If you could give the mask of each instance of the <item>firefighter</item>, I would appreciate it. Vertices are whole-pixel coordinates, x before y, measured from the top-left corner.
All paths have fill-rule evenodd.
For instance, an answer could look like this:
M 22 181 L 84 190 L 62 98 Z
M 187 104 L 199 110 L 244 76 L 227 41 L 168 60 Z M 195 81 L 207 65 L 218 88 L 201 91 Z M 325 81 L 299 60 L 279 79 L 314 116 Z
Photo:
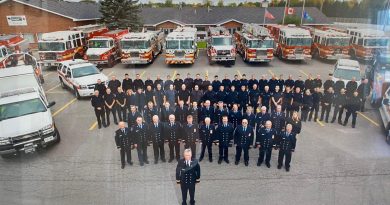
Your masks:
M 363 79 L 361 84 L 358 86 L 357 90 L 359 94 L 358 96 L 361 98 L 361 102 L 360 111 L 363 112 L 365 111 L 365 104 L 366 100 L 370 94 L 370 85 L 368 83 L 368 79 Z
M 334 94 L 333 89 L 331 86 L 325 93 L 321 101 L 321 114 L 320 121 L 323 121 L 325 117 L 325 122 L 328 123 L 329 115 L 334 98 Z M 324 115 L 325 113 L 325 116 Z
M 127 113 L 126 100 L 126 96 L 122 89 L 122 87 L 119 87 L 118 90 L 118 92 L 115 99 L 116 99 L 117 108 L 117 112 L 119 120 L 120 121 L 126 121 Z
M 259 129 L 264 127 L 266 121 L 270 120 L 270 116 L 265 106 L 263 106 L 259 109 L 262 110 L 256 114 L 256 119 L 255 117 L 256 125 L 256 129 L 258 129 L 259 131 Z
M 347 110 L 345 119 L 343 125 L 346 126 L 348 122 L 350 116 L 352 115 L 352 128 L 355 128 L 357 115 L 357 111 L 361 110 L 360 109 L 361 103 L 361 99 L 358 95 L 358 93 L 356 90 L 353 94 L 353 96 L 349 98 L 347 98 L 346 107 Z
M 241 77 L 240 81 L 240 85 L 243 86 L 245 86 L 246 89 L 248 89 L 248 80 L 246 78 L 246 74 L 243 74 Z
M 140 78 L 140 74 L 136 74 L 136 79 L 134 79 L 133 84 L 134 90 L 143 89 L 144 89 L 144 83 L 142 79 Z
M 228 108 L 225 108 L 223 103 L 224 102 L 220 101 L 218 103 L 217 109 L 215 111 L 214 118 L 213 122 L 216 124 L 218 124 L 222 122 L 222 116 L 227 116 L 229 113 L 227 109 Z
M 316 79 L 313 80 L 314 87 L 318 87 L 321 88 L 322 86 L 322 81 L 320 75 L 317 75 Z
M 238 93 L 238 96 L 239 106 L 240 104 L 239 109 L 244 112 L 245 112 L 247 107 L 249 104 L 249 98 L 248 91 L 246 89 L 245 85 L 243 85 L 242 84 L 241 89 Z
M 200 110 L 199 110 L 197 102 L 193 102 L 190 108 L 189 107 L 189 111 L 188 113 L 193 116 L 193 121 L 196 123 L 200 123 L 199 118 L 200 114 Z
M 167 102 L 164 104 L 164 108 L 161 109 L 161 121 L 163 122 L 167 122 L 169 121 L 169 117 L 170 115 L 175 113 L 175 112 L 171 107 L 169 102 Z
M 223 116 L 222 119 L 222 123 L 219 124 L 216 130 L 216 139 L 218 140 L 219 146 L 219 157 L 218 164 L 222 164 L 221 163 L 223 159 L 227 164 L 229 164 L 228 153 L 228 149 L 230 145 L 230 141 L 234 138 L 233 137 L 234 128 L 232 124 L 228 122 L 228 116 Z
M 153 105 L 157 105 L 155 103 L 154 97 L 155 99 L 154 92 L 152 89 L 152 87 L 153 86 L 149 85 L 148 86 L 147 85 L 144 93 L 145 97 L 145 101 L 148 102 L 152 102 L 155 104 Z
M 261 93 L 261 105 L 266 107 L 267 112 L 269 112 L 270 105 L 271 103 L 271 99 L 272 93 L 270 91 L 269 86 L 265 86 L 264 91 L 265 92 Z M 275 86 L 274 90 L 276 93 L 276 87 L 280 87 L 278 84 L 277 86 Z
M 268 85 L 268 81 L 265 76 L 266 75 L 262 75 L 260 81 L 259 79 L 259 83 L 258 85 L 260 93 L 264 92 L 265 85 L 266 86 Z
M 308 114 L 311 109 L 313 105 L 313 98 L 311 93 L 310 90 L 306 90 L 304 95 L 303 96 L 303 100 L 301 117 L 303 122 L 306 122 L 308 117 Z
M 98 78 L 97 83 L 98 84 L 95 84 L 94 90 L 98 90 L 99 92 L 99 96 L 103 97 L 106 93 L 106 88 L 105 84 L 102 83 L 100 78 L 99 80 Z
M 286 88 L 287 86 L 293 89 L 295 89 L 294 84 L 295 86 L 295 82 L 292 78 L 292 75 L 290 75 L 289 74 L 288 79 L 285 80 L 285 84 Z
M 149 135 L 148 133 L 150 129 L 148 125 L 149 124 L 143 123 L 142 117 L 137 117 L 136 121 L 136 125 L 133 127 L 132 136 L 134 136 L 134 146 L 137 150 L 139 162 L 140 162 L 140 166 L 144 166 L 144 164 L 149 164 L 148 158 L 147 155 L 147 148 L 149 141 Z
M 185 123 L 188 115 L 189 113 L 189 109 L 185 104 L 184 106 L 184 101 L 182 100 L 180 100 L 178 105 L 175 111 L 175 116 L 176 120 L 180 122 L 181 123 Z
M 237 87 L 237 89 L 241 88 L 241 83 L 239 79 L 238 80 L 238 75 L 234 75 L 234 78 L 231 83 L 233 87 L 234 85 L 236 89 Z
M 277 105 L 282 105 L 282 99 L 283 101 L 282 94 L 280 91 L 279 85 L 275 87 L 275 92 L 271 94 L 271 113 L 275 111 Z M 288 87 L 290 86 L 285 86 Z
M 196 76 L 194 80 L 194 87 L 197 86 L 198 86 L 199 89 L 202 90 L 202 84 L 203 80 L 200 78 L 200 74 L 198 74 L 200 73 L 196 74 Z
M 130 128 L 136 125 L 136 119 L 139 117 L 141 117 L 141 113 L 137 111 L 135 106 L 134 105 L 130 107 L 130 112 L 128 114 L 127 119 L 128 125 Z
M 165 91 L 169 90 L 171 85 L 173 86 L 173 81 L 171 80 L 171 76 L 169 75 L 167 75 L 167 77 L 163 84 L 164 91 Z
M 310 112 L 309 116 L 308 121 L 311 121 L 314 113 L 314 121 L 316 122 L 318 119 L 318 114 L 320 103 L 322 99 L 322 93 L 321 93 L 319 88 L 315 88 L 315 90 L 313 94 L 312 93 L 313 101 L 313 105 L 310 111 Z
M 150 132 L 150 137 L 153 144 L 154 156 L 154 164 L 156 164 L 158 163 L 158 159 L 160 158 L 162 162 L 166 162 L 165 157 L 164 144 L 165 140 L 163 134 L 163 126 L 159 119 L 158 115 L 154 115 L 152 118 L 153 123 L 151 124 L 150 129 L 151 127 L 149 134 Z
M 299 112 L 303 103 L 303 96 L 299 87 L 297 87 L 296 89 L 295 87 L 295 92 L 293 94 L 291 106 L 293 108 L 290 111 L 289 116 L 291 116 L 293 111 L 298 112 Z
M 109 88 L 107 88 L 106 93 L 104 96 L 105 105 L 106 117 L 107 123 L 106 121 L 107 128 L 110 124 L 110 113 L 112 113 L 114 119 L 114 123 L 117 124 L 119 124 L 118 123 L 116 115 L 116 104 L 115 97 L 113 93 L 111 93 L 111 89 Z
M 291 89 L 290 87 L 286 87 L 286 88 L 283 94 L 282 95 L 282 108 L 284 113 L 285 111 L 288 117 L 289 112 L 292 110 L 292 105 L 291 107 L 293 96 L 293 92 L 292 94 Z
M 249 78 L 248 85 L 249 90 L 252 90 L 253 89 L 253 85 L 256 85 L 254 84 L 258 85 L 258 80 L 256 79 L 254 73 L 253 75 L 252 73 L 251 78 L 250 80 Z
M 241 157 L 242 152 L 244 152 L 244 162 L 245 166 L 249 166 L 249 147 L 251 142 L 253 142 L 253 136 L 254 138 L 253 132 L 253 128 L 249 126 L 248 127 L 248 122 L 246 119 L 242 120 L 242 125 L 240 125 L 235 129 L 234 134 L 234 143 L 236 146 L 235 166 L 236 165 L 238 165 Z
M 187 90 L 191 92 L 193 90 L 194 86 L 194 79 L 191 78 L 191 74 L 189 73 L 187 73 L 187 77 L 184 79 L 184 83 L 186 86 Z
M 150 75 L 148 75 L 147 78 L 147 80 L 145 80 L 144 87 L 145 91 L 149 85 L 152 89 L 155 89 L 153 79 L 152 81 Z
M 211 83 L 208 79 L 208 76 L 206 75 L 204 80 L 202 82 L 202 86 L 201 87 L 203 91 L 205 91 L 209 90 L 209 85 L 210 87 Z
M 352 80 L 348 81 L 348 83 L 346 85 L 346 92 L 347 98 L 352 97 L 354 93 L 357 89 L 358 85 L 357 86 L 356 78 L 354 77 L 352 77 Z
M 340 94 L 340 90 L 343 89 L 345 89 L 345 82 L 341 79 L 340 79 L 336 81 L 334 85 L 334 89 L 335 93 L 336 96 Z
M 273 149 L 275 131 L 272 128 L 272 123 L 269 119 L 265 124 L 265 127 L 256 130 L 256 147 L 259 148 L 259 156 L 257 164 L 257 166 L 261 166 L 263 162 L 265 156 L 265 163 L 268 168 L 270 168 L 270 161 L 272 153 L 272 147 Z
M 202 102 L 203 100 L 203 102 L 210 101 L 211 105 L 213 106 L 215 102 L 216 97 L 216 93 L 213 90 L 211 85 L 209 85 L 203 96 Z
M 285 126 L 286 118 L 285 113 L 282 112 L 282 108 L 281 105 L 278 105 L 276 108 L 275 113 L 274 111 L 271 115 L 272 128 L 275 130 L 275 134 L 278 138 L 279 137 L 281 133 Z
M 135 104 L 137 108 L 138 111 L 142 113 L 143 113 L 144 109 L 146 108 L 146 104 L 147 102 L 145 97 L 145 93 L 144 95 L 142 88 L 138 88 L 134 98 L 135 100 Z
M 169 150 L 169 155 L 170 157 L 168 162 L 171 163 L 174 159 L 175 155 L 178 162 L 180 158 L 180 146 L 182 133 L 181 130 L 182 128 L 180 123 L 175 120 L 175 116 L 173 114 L 169 114 L 169 122 L 165 123 L 164 128 L 164 138 L 169 141 L 168 142 Z
M 225 102 L 228 109 L 231 110 L 233 105 L 234 104 L 235 104 L 239 103 L 238 98 L 238 92 L 236 90 L 235 86 L 231 86 L 229 90 L 225 99 L 226 99 Z
M 125 156 L 126 154 L 128 164 L 131 165 L 133 165 L 133 163 L 131 159 L 131 142 L 132 144 L 131 135 L 131 131 L 129 128 L 125 127 L 125 123 L 122 121 L 120 122 L 119 123 L 119 129 L 115 131 L 115 140 L 117 148 L 120 149 L 121 164 L 121 168 L 124 169 L 125 165 Z
M 199 85 L 195 85 L 193 91 L 192 89 L 190 97 L 191 103 L 196 102 L 197 102 L 198 105 L 201 105 L 201 101 L 203 96 L 203 91 L 199 89 Z
M 176 91 L 179 91 L 184 83 L 184 81 L 180 78 L 180 74 L 176 74 L 176 78 L 173 83 L 174 87 Z
M 294 87 L 297 88 L 295 87 L 300 87 L 301 91 L 304 91 L 305 89 L 305 84 L 303 80 L 302 81 L 302 76 L 298 76 L 298 78 L 299 79 L 295 80 Z
M 207 117 L 206 117 L 203 125 L 200 126 L 199 132 L 201 144 L 201 152 L 199 160 L 200 163 L 203 160 L 206 148 L 207 148 L 208 153 L 209 157 L 209 162 L 211 162 L 213 161 L 212 156 L 212 146 L 214 138 L 215 132 L 215 126 L 211 124 L 211 119 Z
M 332 78 L 333 76 L 333 74 L 329 74 L 328 78 L 324 83 L 323 85 L 324 89 L 324 90 L 328 90 L 330 87 L 334 88 L 336 87 L 334 87 L 335 83 Z
M 214 79 L 212 82 L 213 91 L 215 92 L 219 92 L 218 91 L 221 85 L 221 83 L 218 78 L 218 75 L 216 75 L 215 74 Z
M 98 124 L 98 128 L 101 129 L 102 125 L 102 121 L 103 122 L 103 126 L 106 127 L 105 114 L 105 112 L 104 107 L 105 107 L 105 103 L 102 97 L 100 96 L 99 91 L 100 90 L 96 90 L 95 89 L 94 94 L 91 99 L 91 103 L 94 108 L 94 110 L 97 120 Z
M 121 82 L 118 80 L 117 80 L 115 75 L 113 75 L 112 74 L 111 79 L 108 83 L 108 86 L 107 87 L 111 89 L 111 91 L 115 96 L 118 92 L 118 88 L 121 86 Z
M 221 81 L 223 82 L 221 82 L 224 87 L 226 91 L 229 91 L 231 86 L 231 80 L 229 79 L 227 74 L 225 74 L 225 78 Z
M 159 74 L 158 76 L 157 74 L 156 79 L 154 82 L 154 88 L 158 88 L 157 87 L 159 84 L 161 86 L 161 90 L 164 90 L 163 87 L 164 89 L 163 85 L 164 87 L 164 82 L 161 78 Z
M 154 115 L 158 115 L 159 117 L 159 113 L 158 111 L 154 105 L 153 102 L 149 101 L 147 107 L 144 112 L 143 117 L 144 115 L 144 119 L 146 123 L 151 124 L 153 122 L 152 118 Z
M 243 115 L 243 118 L 241 119 L 247 119 L 248 121 L 248 125 L 249 125 L 254 128 L 256 125 L 256 115 L 255 115 L 252 107 L 250 105 L 249 107 L 248 105 L 247 110 Z
M 278 164 L 277 168 L 281 170 L 283 163 L 284 158 L 285 160 L 285 168 L 288 173 L 290 169 L 290 165 L 292 154 L 295 150 L 296 144 L 296 134 L 292 132 L 292 125 L 287 123 L 286 127 L 286 131 L 282 132 L 277 144 L 277 149 L 279 149 L 278 160 Z
M 310 73 L 304 83 L 305 90 L 306 89 L 310 89 L 310 90 L 313 94 L 315 87 L 316 89 L 315 84 L 314 79 L 313 79 L 311 74 Z
M 193 158 L 195 158 L 196 152 L 196 142 L 199 138 L 199 128 L 197 123 L 196 125 L 193 121 L 193 117 L 190 115 L 188 115 L 187 118 L 187 122 L 183 127 L 183 132 L 185 144 L 185 148 L 187 149 L 190 148 L 193 153 L 194 153 Z
M 235 128 L 241 124 L 242 120 L 242 113 L 243 112 L 239 111 L 238 106 L 237 104 L 233 104 L 232 110 L 229 113 L 228 117 L 230 124 L 231 122 L 234 128 Z
M 193 158 L 193 154 L 192 156 L 193 151 L 189 149 L 185 149 L 187 150 L 184 150 L 184 159 L 181 159 L 178 163 L 176 169 L 176 181 L 179 185 L 180 183 L 182 194 L 182 205 L 186 205 L 187 203 L 187 192 L 189 192 L 190 198 L 190 204 L 192 205 L 196 204 L 194 199 L 195 195 L 195 184 L 200 182 L 200 166 L 197 160 Z
M 162 107 L 163 109 L 164 103 L 166 101 L 164 89 L 163 91 L 162 88 L 161 84 L 157 84 L 156 86 L 156 90 L 154 92 L 154 99 L 153 99 L 156 106 L 159 112 L 160 111 Z
M 275 90 L 276 85 L 277 87 L 278 82 L 275 75 L 272 75 L 272 78 L 268 81 L 268 85 L 271 92 L 274 92 Z
M 225 100 L 227 95 L 226 91 L 225 90 L 224 86 L 221 85 L 219 88 L 218 93 L 217 91 L 215 96 L 216 102 L 222 101 L 224 103 L 227 101 Z
M 260 93 L 258 89 L 257 84 L 253 84 L 253 85 L 250 89 L 248 94 L 249 100 L 249 105 L 255 109 L 256 110 L 260 103 L 261 102 L 260 97 Z
M 202 122 L 204 121 L 206 117 L 208 117 L 213 120 L 214 118 L 215 110 L 214 112 L 214 107 L 210 106 L 211 102 L 208 100 L 206 100 L 202 108 L 201 107 L 200 115 L 200 119 L 198 119 Z
M 340 91 L 340 94 L 337 95 L 334 100 L 334 108 L 333 117 L 331 123 L 334 123 L 336 119 L 337 115 L 338 117 L 338 122 L 341 126 L 342 124 L 342 118 L 343 112 L 345 108 L 347 97 L 346 99 L 345 89 L 342 88 Z
M 181 99 L 186 104 L 184 105 L 190 106 L 190 101 L 191 103 L 190 96 L 190 91 L 188 90 L 187 89 L 185 84 L 183 84 L 182 83 L 181 88 L 177 93 L 177 104 Z

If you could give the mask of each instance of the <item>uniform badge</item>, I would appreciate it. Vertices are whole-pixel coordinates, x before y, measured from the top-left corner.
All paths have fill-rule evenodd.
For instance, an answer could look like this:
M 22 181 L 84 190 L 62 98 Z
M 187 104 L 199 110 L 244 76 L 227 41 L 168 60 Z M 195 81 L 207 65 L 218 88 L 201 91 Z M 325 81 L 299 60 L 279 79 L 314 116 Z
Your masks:
M 196 133 L 196 128 L 194 128 L 194 133 Z
M 210 130 L 210 134 L 214 133 L 212 132 L 214 131 Z
M 251 136 L 251 134 L 250 132 L 248 136 Z

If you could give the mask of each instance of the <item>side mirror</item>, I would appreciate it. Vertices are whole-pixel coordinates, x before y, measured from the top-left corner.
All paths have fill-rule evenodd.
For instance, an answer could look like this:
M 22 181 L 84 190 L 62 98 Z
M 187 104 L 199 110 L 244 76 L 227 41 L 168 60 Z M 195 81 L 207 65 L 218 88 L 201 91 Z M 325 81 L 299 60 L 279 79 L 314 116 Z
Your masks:
M 50 102 L 49 102 L 47 107 L 49 108 L 55 105 L 57 103 L 54 101 Z
M 69 78 L 71 77 L 70 74 L 66 74 L 66 77 Z

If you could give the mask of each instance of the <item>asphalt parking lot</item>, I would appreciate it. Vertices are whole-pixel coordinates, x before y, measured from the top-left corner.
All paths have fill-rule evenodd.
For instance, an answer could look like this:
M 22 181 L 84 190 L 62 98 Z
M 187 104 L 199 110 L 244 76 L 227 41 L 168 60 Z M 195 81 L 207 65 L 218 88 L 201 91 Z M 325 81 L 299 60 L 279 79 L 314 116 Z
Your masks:
M 303 131 L 297 138 L 297 148 L 293 154 L 290 172 L 276 169 L 277 161 L 277 151 L 273 152 L 270 169 L 264 166 L 256 167 L 258 150 L 251 149 L 249 167 L 245 167 L 242 162 L 238 167 L 232 163 L 235 150 L 230 147 L 229 152 L 231 163 L 218 165 L 216 161 L 219 148 L 213 147 L 214 162 L 201 161 L 202 172 L 201 181 L 196 188 L 196 202 L 201 205 L 254 204 L 298 204 L 302 205 L 325 204 L 370 204 L 386 205 L 390 204 L 390 146 L 385 142 L 382 124 L 378 112 L 368 108 L 365 113 L 358 113 L 357 128 L 322 122 L 307 122 L 303 124 Z M 180 188 L 175 181 L 175 171 L 176 163 L 168 163 L 150 164 L 143 167 L 139 166 L 135 150 L 132 151 L 134 165 L 121 170 L 119 153 L 114 144 L 114 131 L 117 129 L 113 123 L 109 128 L 97 129 L 95 118 L 89 99 L 78 100 L 67 90 L 61 88 L 55 70 L 44 70 L 45 82 L 44 87 L 49 100 L 56 101 L 56 105 L 51 109 L 62 139 L 61 143 L 40 152 L 6 160 L 0 158 L 0 192 L 1 204 L 146 204 L 176 205 L 181 202 Z M 146 66 L 129 67 L 119 64 L 112 68 L 102 70 L 107 75 L 115 75 L 121 80 L 126 72 L 133 78 L 137 72 L 145 79 L 148 75 L 154 80 L 158 74 L 165 80 L 168 74 L 172 76 L 179 72 L 184 79 L 187 73 L 209 75 L 211 80 L 214 75 L 219 75 L 221 80 L 226 73 L 231 79 L 236 74 L 241 75 L 245 73 L 248 79 L 254 73 L 258 79 L 263 74 L 270 78 L 271 74 L 282 75 L 286 78 L 290 73 L 295 79 L 300 74 L 304 80 L 310 73 L 314 75 L 321 74 L 323 82 L 333 67 L 332 63 L 312 60 L 305 63 L 280 61 L 276 58 L 272 63 L 250 65 L 243 62 L 239 56 L 235 66 L 210 65 L 202 52 L 194 66 L 166 66 L 161 55 L 152 65 Z M 147 156 L 152 157 L 154 152 L 149 147 Z

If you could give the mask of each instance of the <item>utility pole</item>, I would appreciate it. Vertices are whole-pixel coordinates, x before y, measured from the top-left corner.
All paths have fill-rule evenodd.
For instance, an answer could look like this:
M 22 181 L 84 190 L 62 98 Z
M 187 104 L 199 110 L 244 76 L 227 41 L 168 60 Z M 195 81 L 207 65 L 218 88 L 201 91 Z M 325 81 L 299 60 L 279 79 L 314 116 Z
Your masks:
M 301 20 L 300 25 L 302 26 L 304 16 L 305 4 L 305 0 L 303 0 L 303 4 L 301 16 Z

